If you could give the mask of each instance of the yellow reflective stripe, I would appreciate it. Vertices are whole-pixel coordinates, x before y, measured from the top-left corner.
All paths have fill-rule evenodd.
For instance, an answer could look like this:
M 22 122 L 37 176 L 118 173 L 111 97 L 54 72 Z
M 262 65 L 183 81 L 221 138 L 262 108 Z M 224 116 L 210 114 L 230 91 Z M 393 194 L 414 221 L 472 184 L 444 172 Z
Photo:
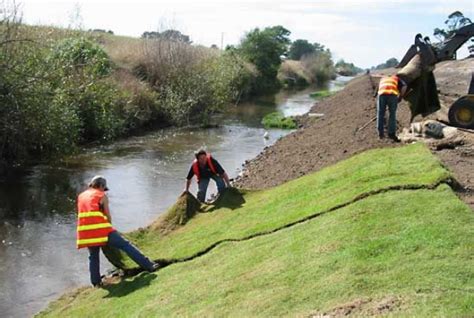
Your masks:
M 77 230 L 80 231 L 92 230 L 111 227 L 113 226 L 111 224 L 107 222 L 107 223 L 92 224 L 88 225 L 82 225 L 77 227 Z
M 77 240 L 77 245 L 93 244 L 96 243 L 104 243 L 108 241 L 108 237 L 101 237 L 103 238 L 99 238 L 85 239 Z
M 82 212 L 78 213 L 78 217 L 80 218 L 93 217 L 99 216 L 105 217 L 104 213 L 99 211 L 93 211 L 89 212 Z
M 393 79 L 386 79 L 388 80 L 383 80 L 381 81 L 381 85 L 383 84 L 387 85 L 386 84 L 398 85 L 397 81 Z

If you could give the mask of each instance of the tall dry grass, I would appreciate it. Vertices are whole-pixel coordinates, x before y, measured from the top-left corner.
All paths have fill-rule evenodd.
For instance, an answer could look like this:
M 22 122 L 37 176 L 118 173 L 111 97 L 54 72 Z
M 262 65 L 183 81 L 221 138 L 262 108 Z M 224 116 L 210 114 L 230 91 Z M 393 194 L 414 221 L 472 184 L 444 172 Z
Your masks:
M 277 77 L 279 81 L 289 86 L 298 85 L 296 86 L 307 85 L 313 83 L 313 79 L 309 73 L 307 69 L 305 69 L 300 61 L 292 60 L 284 60 L 279 69 L 278 75 Z
M 143 76 L 154 87 L 165 85 L 171 80 L 181 77 L 193 72 L 198 65 L 210 57 L 216 55 L 215 51 L 210 49 L 199 46 L 195 46 L 185 43 L 161 39 L 144 39 L 141 44 L 140 60 L 136 68 L 138 75 Z
M 321 52 L 313 54 L 304 56 L 301 60 L 301 64 L 302 66 L 310 76 L 314 84 L 320 85 L 329 80 L 335 78 L 336 74 L 334 64 L 331 57 L 330 53 L 326 52 Z

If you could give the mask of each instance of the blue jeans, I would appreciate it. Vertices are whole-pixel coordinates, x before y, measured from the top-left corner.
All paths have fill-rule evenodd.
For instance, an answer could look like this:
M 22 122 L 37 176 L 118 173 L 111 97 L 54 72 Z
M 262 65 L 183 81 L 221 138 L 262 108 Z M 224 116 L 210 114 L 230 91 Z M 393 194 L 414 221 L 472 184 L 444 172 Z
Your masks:
M 398 97 L 395 95 L 379 95 L 377 101 L 377 129 L 380 137 L 384 135 L 384 122 L 385 112 L 388 105 L 389 111 L 388 134 L 390 136 L 395 135 L 396 131 L 396 114 L 398 102 Z
M 153 267 L 154 263 L 152 262 L 146 257 L 134 246 L 128 241 L 121 236 L 117 231 L 112 231 L 108 236 L 108 241 L 107 245 L 117 248 L 123 251 L 134 261 L 143 268 L 148 271 L 153 271 Z M 89 247 L 89 267 L 91 283 L 94 285 L 96 285 L 101 282 L 100 267 L 100 257 L 99 259 L 100 246 L 94 247 Z
M 204 202 L 205 202 L 206 194 L 210 179 L 205 178 L 207 179 L 202 178 L 198 183 L 198 188 L 197 197 L 199 201 Z M 225 190 L 225 184 L 224 179 L 220 177 L 215 175 L 211 177 L 216 183 L 218 192 L 221 193 L 224 188 Z

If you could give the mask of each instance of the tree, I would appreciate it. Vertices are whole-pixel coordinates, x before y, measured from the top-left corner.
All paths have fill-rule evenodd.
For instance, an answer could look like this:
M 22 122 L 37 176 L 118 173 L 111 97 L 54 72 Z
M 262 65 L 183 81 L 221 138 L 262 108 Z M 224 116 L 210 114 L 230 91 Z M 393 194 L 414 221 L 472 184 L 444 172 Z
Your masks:
M 183 43 L 190 44 L 192 43 L 189 36 L 181 33 L 181 32 L 177 30 L 170 29 L 162 32 L 161 33 L 157 31 L 146 31 L 142 34 L 141 38 L 152 39 L 161 39 L 166 40 Z
M 346 62 L 342 59 L 335 64 L 336 72 L 341 75 L 346 76 L 353 76 L 363 71 L 362 69 L 356 66 L 352 63 L 350 63 Z
M 319 43 L 315 42 L 313 45 L 314 50 L 316 53 L 321 52 L 326 52 L 330 54 L 331 54 L 329 48 L 326 49 L 325 46 Z
M 297 39 L 299 40 L 296 40 L 292 43 L 288 53 L 289 58 L 293 60 L 300 60 L 302 56 L 311 54 L 315 52 L 315 47 L 310 43 L 306 40 L 302 39 Z
M 181 33 L 180 31 L 176 30 L 169 29 L 162 32 L 160 35 L 161 38 L 172 41 L 185 43 L 187 44 L 191 44 L 192 42 L 189 36 Z
M 396 67 L 399 63 L 399 61 L 395 58 L 393 57 L 389 59 L 384 63 L 382 63 L 374 67 L 371 68 L 373 69 L 383 69 L 387 68 Z
M 255 65 L 259 73 L 259 77 L 256 82 L 255 93 L 269 92 L 278 88 L 279 84 L 277 78 L 278 69 L 281 64 L 281 57 L 286 55 L 290 41 L 289 39 L 290 31 L 281 26 L 273 26 L 261 30 L 257 28 L 247 33 L 241 42 L 237 49 L 246 59 Z
M 444 22 L 447 27 L 446 29 L 434 28 L 434 36 L 441 41 L 443 41 L 449 38 L 460 28 L 473 22 L 468 18 L 464 16 L 462 12 L 456 11 L 449 15 L 447 20 Z
M 399 61 L 395 58 L 392 58 L 388 59 L 385 63 L 385 67 L 387 68 L 392 67 L 396 67 L 399 63 Z

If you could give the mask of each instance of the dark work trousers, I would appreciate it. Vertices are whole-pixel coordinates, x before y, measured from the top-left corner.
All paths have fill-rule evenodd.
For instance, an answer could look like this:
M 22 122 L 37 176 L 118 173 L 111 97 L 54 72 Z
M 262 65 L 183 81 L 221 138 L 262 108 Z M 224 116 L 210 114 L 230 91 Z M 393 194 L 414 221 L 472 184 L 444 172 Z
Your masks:
M 385 113 L 387 106 L 389 111 L 388 130 L 388 135 L 393 137 L 396 133 L 396 114 L 398 102 L 398 97 L 395 95 L 389 94 L 391 95 L 379 95 L 377 99 L 377 129 L 380 137 L 384 137 L 384 127 Z
M 117 231 L 112 231 L 108 236 L 108 240 L 107 245 L 117 248 L 125 252 L 132 260 L 136 262 L 139 266 L 148 271 L 153 271 L 153 267 L 154 263 L 152 262 L 146 257 L 134 246 L 128 241 L 121 236 Z M 94 247 L 89 247 L 89 263 L 90 279 L 92 284 L 95 285 L 99 284 L 101 282 L 100 267 L 100 257 L 99 259 L 100 246 Z
M 207 189 L 210 181 L 210 179 L 206 178 L 201 178 L 201 179 L 198 183 L 198 190 L 197 197 L 199 201 L 204 202 L 205 202 Z M 220 194 L 225 187 L 225 183 L 222 177 L 216 176 L 218 175 L 214 175 L 211 177 L 216 183 L 217 189 Z

